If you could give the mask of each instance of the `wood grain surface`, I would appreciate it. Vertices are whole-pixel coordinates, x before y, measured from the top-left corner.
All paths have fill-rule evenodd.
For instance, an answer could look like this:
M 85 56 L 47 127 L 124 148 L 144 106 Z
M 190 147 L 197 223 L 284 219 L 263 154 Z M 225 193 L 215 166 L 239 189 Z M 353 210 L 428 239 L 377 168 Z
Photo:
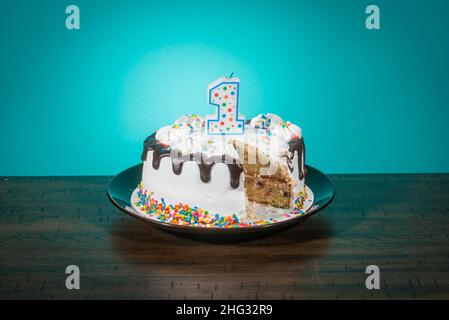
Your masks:
M 0 177 L 0 299 L 271 299 L 449 299 L 449 174 L 414 175 L 330 175 L 337 191 L 336 197 L 329 207 L 295 227 L 267 237 L 239 243 L 217 244 L 186 239 L 151 227 L 147 224 L 133 219 L 114 207 L 107 198 L 106 191 L 110 177 Z M 78 265 L 81 272 L 81 290 L 68 290 L 65 286 L 65 268 L 69 265 Z M 380 268 L 381 286 L 380 290 L 367 290 L 365 286 L 365 268 L 372 263 Z

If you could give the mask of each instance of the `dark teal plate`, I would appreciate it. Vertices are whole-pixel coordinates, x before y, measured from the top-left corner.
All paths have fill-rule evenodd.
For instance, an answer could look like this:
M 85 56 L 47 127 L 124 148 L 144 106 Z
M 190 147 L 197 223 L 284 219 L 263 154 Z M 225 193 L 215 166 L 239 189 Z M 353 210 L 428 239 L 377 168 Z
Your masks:
M 137 214 L 131 203 L 131 196 L 134 190 L 141 181 L 142 167 L 143 164 L 139 164 L 123 171 L 114 177 L 110 183 L 108 190 L 108 195 L 113 204 L 126 213 L 133 217 L 151 224 L 159 228 L 169 231 L 178 233 L 182 235 L 203 238 L 210 241 L 214 237 L 229 239 L 234 238 L 234 240 L 239 239 L 243 236 L 248 236 L 269 234 L 295 224 L 311 216 L 326 207 L 333 199 L 335 195 L 335 190 L 329 178 L 321 172 L 313 167 L 307 166 L 306 184 L 311 189 L 314 194 L 315 200 L 311 208 L 307 210 L 305 215 L 279 222 L 263 225 L 236 228 L 196 227 L 185 225 L 177 225 L 165 222 L 145 218 Z

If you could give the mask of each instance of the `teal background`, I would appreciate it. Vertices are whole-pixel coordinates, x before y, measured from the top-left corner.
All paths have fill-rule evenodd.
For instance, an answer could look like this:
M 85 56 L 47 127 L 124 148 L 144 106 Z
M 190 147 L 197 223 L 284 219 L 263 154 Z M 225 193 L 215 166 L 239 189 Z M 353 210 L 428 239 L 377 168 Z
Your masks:
M 241 79 L 241 111 L 249 118 L 261 112 L 273 112 L 302 126 L 308 150 L 307 162 L 328 173 L 449 172 L 448 124 L 449 114 L 449 36 L 449 1 L 378 1 L 311 1 L 234 1 L 87 1 L 1 0 L 0 5 L 0 86 L 1 90 L 0 137 L 0 175 L 87 175 L 114 174 L 140 161 L 141 145 L 146 136 L 185 113 L 212 114 L 214 109 L 206 104 L 206 88 L 209 83 L 232 72 Z M 81 30 L 71 32 L 65 28 L 65 7 L 76 3 L 81 9 Z M 381 31 L 370 31 L 365 28 L 365 7 L 373 3 L 381 8 Z

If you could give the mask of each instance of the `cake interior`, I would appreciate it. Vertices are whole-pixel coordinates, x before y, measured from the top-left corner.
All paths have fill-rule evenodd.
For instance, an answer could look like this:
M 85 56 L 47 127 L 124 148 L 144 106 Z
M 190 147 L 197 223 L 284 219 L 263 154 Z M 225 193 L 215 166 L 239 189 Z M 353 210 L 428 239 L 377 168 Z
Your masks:
M 286 161 L 285 165 L 279 161 L 275 161 L 259 150 L 257 147 L 242 143 L 234 142 L 235 146 L 243 156 L 242 166 L 244 175 L 244 187 L 246 196 L 248 201 L 279 208 L 289 208 L 292 196 L 292 192 L 295 182 L 289 170 Z

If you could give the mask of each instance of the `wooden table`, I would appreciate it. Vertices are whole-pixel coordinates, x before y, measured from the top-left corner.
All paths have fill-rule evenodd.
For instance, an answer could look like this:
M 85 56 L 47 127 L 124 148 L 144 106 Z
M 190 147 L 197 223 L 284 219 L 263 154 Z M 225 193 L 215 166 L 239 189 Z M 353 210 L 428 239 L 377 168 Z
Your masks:
M 112 205 L 105 194 L 111 177 L 0 177 L 0 299 L 30 298 L 49 299 L 141 299 L 347 299 L 378 299 L 449 298 L 449 174 L 420 174 L 416 175 L 331 175 L 338 194 L 332 204 L 317 215 L 290 229 L 265 238 L 235 244 L 211 244 L 183 238 L 153 228 L 124 214 Z M 65 286 L 65 268 L 69 265 L 78 265 L 81 272 L 81 290 L 67 290 Z M 372 264 L 380 266 L 381 290 L 367 290 L 365 286 L 365 268 Z

